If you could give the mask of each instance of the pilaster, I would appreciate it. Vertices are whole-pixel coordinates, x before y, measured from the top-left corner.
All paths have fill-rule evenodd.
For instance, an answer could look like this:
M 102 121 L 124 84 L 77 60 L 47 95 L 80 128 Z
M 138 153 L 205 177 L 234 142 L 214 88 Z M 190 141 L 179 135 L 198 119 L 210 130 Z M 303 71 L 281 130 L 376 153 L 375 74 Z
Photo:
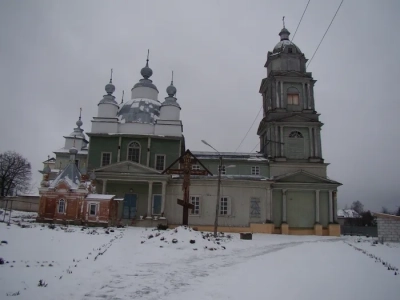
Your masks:
M 149 184 L 148 193 L 148 202 L 147 213 L 147 217 L 145 218 L 150 219 L 152 218 L 152 193 L 153 183 L 154 182 L 150 181 L 147 183 Z

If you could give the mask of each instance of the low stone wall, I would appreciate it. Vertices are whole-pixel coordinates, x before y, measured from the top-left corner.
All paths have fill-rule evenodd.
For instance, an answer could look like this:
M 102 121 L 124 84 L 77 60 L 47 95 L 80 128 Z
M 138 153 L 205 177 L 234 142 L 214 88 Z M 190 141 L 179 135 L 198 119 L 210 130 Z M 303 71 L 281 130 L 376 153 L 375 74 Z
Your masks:
M 378 239 L 382 240 L 384 242 L 400 242 L 400 216 L 388 215 L 389 214 L 376 213 L 377 218 L 378 230 Z
M 13 211 L 14 210 L 29 212 L 38 212 L 39 208 L 39 203 L 40 199 L 39 196 L 18 196 L 14 197 L 8 197 L 0 198 L 0 208 L 10 210 L 11 207 Z

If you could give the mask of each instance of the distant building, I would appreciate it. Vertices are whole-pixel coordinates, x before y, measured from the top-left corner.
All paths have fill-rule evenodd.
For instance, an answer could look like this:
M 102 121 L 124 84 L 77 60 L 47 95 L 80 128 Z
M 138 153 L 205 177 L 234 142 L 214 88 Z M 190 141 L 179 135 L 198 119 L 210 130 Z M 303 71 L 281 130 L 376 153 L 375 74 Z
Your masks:
M 361 226 L 361 216 L 357 212 L 352 209 L 339 209 L 337 212 L 338 223 L 341 225 L 346 226 Z

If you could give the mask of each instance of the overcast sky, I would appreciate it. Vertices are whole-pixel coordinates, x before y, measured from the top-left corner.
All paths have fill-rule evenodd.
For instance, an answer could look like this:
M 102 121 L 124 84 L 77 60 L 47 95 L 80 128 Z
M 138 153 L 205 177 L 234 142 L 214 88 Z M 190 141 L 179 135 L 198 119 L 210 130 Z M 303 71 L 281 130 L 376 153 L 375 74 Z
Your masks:
M 43 168 L 42 162 L 55 150 L 65 145 L 63 137 L 73 131 L 81 106 L 83 110 L 83 128 L 90 133 L 92 117 L 96 115 L 98 102 L 102 97 L 112 67 L 114 71 L 115 94 L 119 102 L 123 89 L 130 97 L 130 89 L 141 78 L 140 70 L 145 64 L 147 49 L 150 48 L 150 65 L 154 72 L 151 78 L 160 91 L 159 101 L 166 97 L 165 89 L 169 85 L 171 69 L 174 74 L 187 148 L 194 150 L 210 150 L 199 141 L 205 139 L 220 151 L 235 151 L 260 109 L 263 100 L 258 92 L 261 80 L 267 75 L 264 65 L 268 54 L 279 40 L 278 34 L 282 27 L 282 16 L 286 17 L 286 26 L 293 35 L 308 0 L 188 1 L 114 1 L 86 0 L 62 1 L 48 0 L 14 1 L 0 0 L 0 86 L 2 107 L 0 111 L 0 151 L 14 150 L 25 156 L 32 164 L 35 181 L 40 182 L 38 170 Z M 400 2 L 395 0 L 345 0 L 330 30 L 308 69 L 317 81 L 315 89 L 316 110 L 321 114 L 323 157 L 331 164 L 328 168 L 328 176 L 344 184 L 338 191 L 339 207 L 356 200 L 362 201 L 367 209 L 378 210 L 383 206 L 393 209 L 400 205 L 399 186 L 400 174 L 399 91 L 400 67 L 398 30 L 400 26 Z M 341 0 L 313 0 L 310 4 L 294 40 L 309 59 L 315 50 Z M 261 114 L 238 151 L 251 151 L 258 142 L 257 129 Z

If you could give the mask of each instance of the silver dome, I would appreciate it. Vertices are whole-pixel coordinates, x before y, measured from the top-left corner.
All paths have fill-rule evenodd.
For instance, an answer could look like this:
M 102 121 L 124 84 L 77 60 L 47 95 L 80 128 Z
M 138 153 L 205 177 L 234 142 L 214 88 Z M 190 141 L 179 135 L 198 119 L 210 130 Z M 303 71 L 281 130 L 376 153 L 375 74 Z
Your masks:
M 136 99 L 132 99 L 124 103 L 117 113 L 119 120 L 123 123 L 129 123 L 133 122 L 154 124 L 158 118 L 160 114 L 160 109 L 161 103 L 156 100 L 147 99 L 143 98 Z
M 277 43 L 273 50 L 273 53 L 278 53 L 283 52 L 287 53 L 289 51 L 285 50 L 290 47 L 289 46 L 293 47 L 296 49 L 296 53 L 302 53 L 300 49 L 293 43 L 289 40 L 282 40 L 278 43 Z
M 171 97 L 175 96 L 175 95 L 177 91 L 176 87 L 174 86 L 172 82 L 171 81 L 171 85 L 167 87 L 166 91 L 169 96 Z

